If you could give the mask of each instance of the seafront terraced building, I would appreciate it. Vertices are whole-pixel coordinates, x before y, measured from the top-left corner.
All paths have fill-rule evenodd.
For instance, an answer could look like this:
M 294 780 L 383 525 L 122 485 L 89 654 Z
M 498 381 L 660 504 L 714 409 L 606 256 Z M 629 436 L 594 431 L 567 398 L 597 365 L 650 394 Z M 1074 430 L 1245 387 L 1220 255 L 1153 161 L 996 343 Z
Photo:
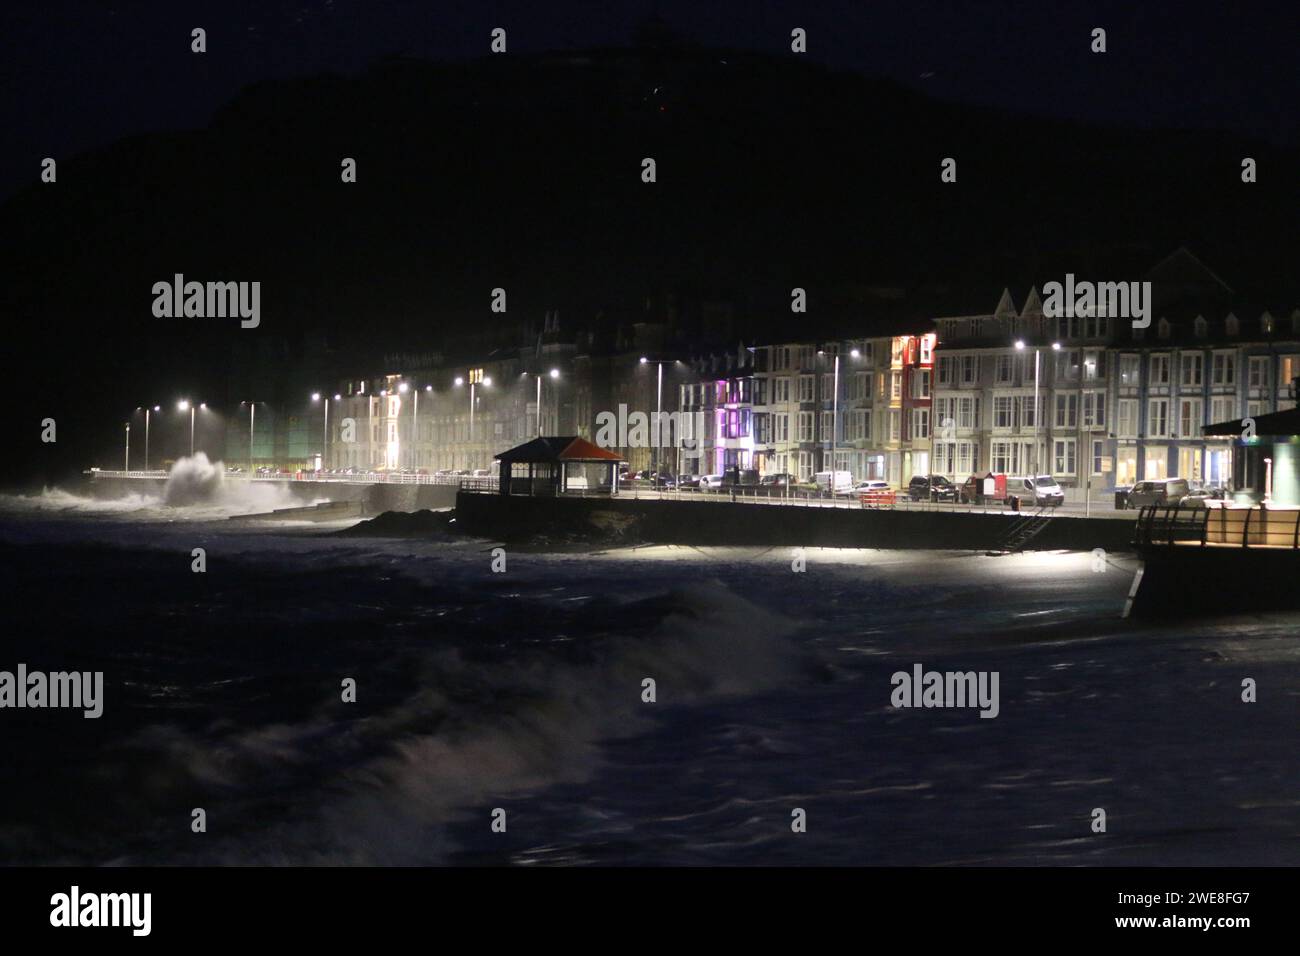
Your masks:
M 1205 438 L 1201 429 L 1208 424 L 1296 407 L 1296 376 L 1300 374 L 1300 309 L 1276 310 L 1239 301 L 1230 288 L 1184 249 L 1158 264 L 1145 278 L 1152 283 L 1154 306 L 1150 328 L 1136 330 L 1129 319 L 1088 316 L 1070 318 L 1046 316 L 1037 289 L 1030 289 L 1020 310 L 1007 289 L 991 313 L 938 318 L 935 472 L 960 480 L 972 472 L 1051 473 L 1066 487 L 1098 497 L 1137 480 L 1177 476 L 1212 486 L 1232 482 L 1232 446 L 1229 438 Z M 1036 363 L 1038 408 L 1034 403 Z
M 890 320 L 886 334 L 809 342 L 793 339 L 692 355 L 673 345 L 669 321 L 632 322 L 601 342 L 593 335 L 563 334 L 550 316 L 536 342 L 454 362 L 435 354 L 394 357 L 386 374 L 342 382 L 290 417 L 259 410 L 258 449 L 276 447 L 269 432 L 294 424 L 293 467 L 314 468 L 323 449 L 323 468 L 369 470 L 488 469 L 495 454 L 540 434 L 571 434 L 598 442 L 600 415 L 675 416 L 659 450 L 644 442 L 611 445 L 635 471 L 656 468 L 670 473 L 717 474 L 732 468 L 808 478 L 831 468 L 904 487 L 913 475 L 935 473 L 960 481 L 975 472 L 1052 473 L 1076 500 L 1086 489 L 1099 502 L 1116 486 L 1176 474 L 1207 485 L 1228 482 L 1232 473 L 1232 441 L 1201 434 L 1203 425 L 1294 408 L 1300 364 L 1300 309 L 1283 303 L 1247 303 L 1186 250 L 1179 250 L 1142 277 L 1152 283 L 1153 321 L 1145 331 L 1116 316 L 1049 317 L 1037 287 L 1026 289 L 1023 305 L 1005 288 L 991 312 Z M 235 415 L 228 420 L 230 460 L 239 464 L 247 455 L 247 422 Z M 863 315 L 862 326 L 881 329 L 880 316 Z

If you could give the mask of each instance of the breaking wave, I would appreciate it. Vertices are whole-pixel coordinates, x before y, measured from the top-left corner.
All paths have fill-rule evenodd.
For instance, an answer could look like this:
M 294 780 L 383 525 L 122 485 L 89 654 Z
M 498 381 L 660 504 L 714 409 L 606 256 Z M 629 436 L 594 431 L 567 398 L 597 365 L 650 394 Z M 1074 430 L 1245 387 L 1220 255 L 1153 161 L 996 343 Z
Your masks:
M 182 457 L 174 463 L 165 485 L 163 495 L 164 502 L 173 507 L 213 502 L 224 490 L 224 464 L 220 462 L 212 463 L 204 452 L 200 451 L 192 457 Z
M 37 495 L 0 495 L 0 512 L 45 514 L 56 513 L 93 517 L 98 516 L 149 521 L 206 520 L 266 512 L 276 509 L 317 503 L 296 498 L 282 482 L 254 482 L 226 478 L 223 462 L 211 462 L 205 453 L 199 452 L 192 457 L 183 457 L 174 463 L 165 483 L 158 492 L 156 482 L 140 479 L 141 492 L 133 491 L 111 498 L 90 494 L 80 494 L 58 487 L 47 487 Z
M 227 720 L 203 729 L 156 724 L 143 728 L 114 751 L 122 765 L 149 767 L 151 803 L 186 805 L 192 794 L 220 794 L 225 835 L 204 841 L 194 863 L 415 865 L 445 862 L 459 849 L 455 825 L 486 820 L 494 807 L 511 808 L 511 798 L 557 784 L 583 783 L 601 768 L 601 742 L 647 730 L 658 707 L 683 705 L 789 685 L 800 658 L 786 638 L 794 625 L 730 592 L 719 584 L 581 610 L 603 624 L 597 633 L 519 633 L 501 657 L 487 662 L 471 641 L 443 640 L 435 648 L 407 654 L 399 665 L 418 689 L 380 706 L 363 700 L 375 696 L 374 681 L 358 678 L 358 704 L 328 702 L 304 719 L 233 727 Z M 656 681 L 657 704 L 642 700 L 647 677 Z M 149 863 L 147 854 L 117 857 L 115 863 Z M 283 806 L 294 803 L 310 812 L 281 814 Z

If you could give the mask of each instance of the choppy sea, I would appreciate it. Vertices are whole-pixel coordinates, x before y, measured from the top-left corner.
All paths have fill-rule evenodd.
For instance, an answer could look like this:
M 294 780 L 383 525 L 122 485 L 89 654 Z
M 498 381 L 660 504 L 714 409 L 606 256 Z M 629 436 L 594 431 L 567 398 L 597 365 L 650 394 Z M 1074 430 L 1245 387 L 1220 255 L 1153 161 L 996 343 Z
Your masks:
M 103 502 L 52 489 L 41 495 L 0 497 L 0 572 L 6 585 L 0 629 L 0 669 L 103 671 L 103 717 L 55 709 L 0 709 L 0 864 L 511 864 L 1256 865 L 1300 863 L 1300 614 L 1252 614 L 1248 595 L 1224 595 L 1224 618 L 1162 627 L 1119 618 L 1135 565 L 1132 556 L 1053 553 L 992 557 L 972 553 L 807 549 L 802 572 L 790 549 L 658 547 L 561 554 L 505 549 L 503 572 L 494 542 L 450 536 L 398 539 L 333 536 L 334 526 L 231 520 L 278 502 L 202 497 L 177 505 L 143 495 Z M 984 720 L 974 708 L 894 708 L 891 676 L 920 664 L 927 670 L 998 672 L 999 716 Z M 192 571 L 194 548 L 205 549 L 206 572 Z M 1243 680 L 1255 682 L 1257 701 L 1243 702 Z M 191 829 L 196 808 L 205 811 L 206 833 Z M 342 700 L 344 681 L 355 681 L 355 702 Z

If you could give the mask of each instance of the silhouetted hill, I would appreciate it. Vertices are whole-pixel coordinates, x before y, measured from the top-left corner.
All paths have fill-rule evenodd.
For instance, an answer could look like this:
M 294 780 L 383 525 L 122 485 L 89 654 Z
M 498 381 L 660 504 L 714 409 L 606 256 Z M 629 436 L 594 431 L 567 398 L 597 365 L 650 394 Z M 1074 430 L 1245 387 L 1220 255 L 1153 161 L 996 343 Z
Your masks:
M 57 185 L 35 185 L 2 208 L 8 327 L 18 386 L 39 396 L 40 414 L 95 414 L 82 431 L 108 437 L 129 408 L 185 392 L 227 397 L 235 344 L 273 337 L 290 362 L 315 338 L 332 343 L 339 369 L 363 367 L 385 352 L 510 346 L 558 307 L 568 330 L 600 313 L 606 323 L 644 315 L 645 296 L 666 291 L 732 302 L 748 339 L 810 337 L 827 330 L 926 315 L 937 300 L 986 310 L 1002 285 L 1024 285 L 1066 272 L 1133 278 L 1182 243 L 1239 289 L 1271 298 L 1295 284 L 1296 154 L 1216 134 L 1137 133 L 1025 118 L 936 102 L 888 83 L 824 69 L 800 59 L 720 50 L 665 48 L 497 58 L 454 64 L 386 60 L 358 77 L 329 76 L 250 87 L 195 133 L 138 136 L 59 165 Z M 191 279 L 262 281 L 262 325 L 246 332 L 234 320 L 153 318 L 151 285 L 178 272 Z M 789 289 L 809 290 L 810 316 L 790 323 Z M 508 290 L 509 314 L 495 317 L 487 307 L 494 286 Z M 1260 183 L 1241 184 L 1240 161 L 1247 154 L 1260 162 Z M 903 300 L 880 300 L 857 291 L 873 286 L 906 290 Z M 287 383 L 242 383 L 265 394 L 300 386 L 298 369 Z M 648 155 L 658 162 L 658 183 L 641 183 L 640 163 Z M 341 158 L 358 160 L 357 184 L 340 183 Z M 958 183 L 940 183 L 940 160 L 957 159 Z

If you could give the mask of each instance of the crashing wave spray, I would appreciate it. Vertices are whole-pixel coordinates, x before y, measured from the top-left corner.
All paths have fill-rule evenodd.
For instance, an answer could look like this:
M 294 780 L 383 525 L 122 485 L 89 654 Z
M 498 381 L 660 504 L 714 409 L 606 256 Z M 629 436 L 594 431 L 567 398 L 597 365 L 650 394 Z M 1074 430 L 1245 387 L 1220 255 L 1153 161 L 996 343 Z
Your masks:
M 276 482 L 254 482 L 239 478 L 227 480 L 223 463 L 210 461 L 204 452 L 198 452 L 192 457 L 182 457 L 173 466 L 163 493 L 163 503 L 170 507 L 189 508 L 191 516 L 235 515 L 264 512 L 301 503 L 297 501 L 283 484 Z
M 224 479 L 224 466 L 222 462 L 212 463 L 204 452 L 200 451 L 192 457 L 183 457 L 174 463 L 165 486 L 163 500 L 168 506 L 183 506 L 217 501 L 222 488 Z

